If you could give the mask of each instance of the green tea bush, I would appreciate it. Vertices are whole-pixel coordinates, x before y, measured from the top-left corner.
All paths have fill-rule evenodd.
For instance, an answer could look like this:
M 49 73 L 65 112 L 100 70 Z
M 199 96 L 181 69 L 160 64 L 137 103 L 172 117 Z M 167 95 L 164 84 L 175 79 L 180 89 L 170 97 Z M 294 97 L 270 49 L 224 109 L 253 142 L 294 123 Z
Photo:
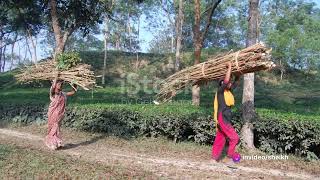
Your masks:
M 255 137 L 257 146 L 262 150 L 269 153 L 291 153 L 300 156 L 304 156 L 310 159 L 318 159 L 320 156 L 319 147 L 320 149 L 320 125 L 319 121 L 300 121 L 296 120 L 288 121 L 278 121 L 280 120 L 270 118 L 268 119 L 259 118 L 258 120 L 254 122 L 255 132 Z
M 164 107 L 148 105 L 141 106 L 127 105 L 105 105 L 101 104 L 91 105 L 77 105 L 73 104 L 68 106 L 63 123 L 63 125 L 70 128 L 92 132 L 99 132 L 121 137 L 128 138 L 141 136 L 154 137 L 166 137 L 175 141 L 192 141 L 202 144 L 212 144 L 215 134 L 214 122 L 209 113 L 193 108 L 195 110 L 182 110 L 178 107 Z M 320 156 L 320 121 L 302 120 L 295 119 L 287 120 L 280 120 L 276 118 L 267 118 L 258 116 L 254 122 L 255 142 L 255 146 L 268 153 L 289 153 L 305 157 L 309 159 L 318 159 Z M 16 105 L 18 104 L 8 105 L 0 104 L 0 121 L 5 121 L 11 123 L 18 123 L 24 125 L 32 123 L 42 124 L 46 122 L 47 106 L 42 104 L 26 104 Z M 241 113 L 238 111 L 234 113 L 233 124 L 239 134 L 242 125 Z
M 14 70 L 12 71 L 11 71 L 0 73 L 0 89 L 5 89 L 18 88 L 16 87 L 22 88 L 39 87 L 50 87 L 48 82 L 44 81 L 37 81 L 26 83 L 21 83 L 17 82 L 17 81 L 14 76 L 15 75 L 19 72 L 18 70 Z
M 27 125 L 33 122 L 39 123 L 42 122 L 46 121 L 47 106 L 43 105 L 35 104 L 22 104 L 24 105 L 18 104 L 0 104 L 0 121 L 2 122 L 9 123 L 11 122 L 16 123 L 22 125 Z
M 70 107 L 67 111 L 63 124 L 68 127 L 93 132 L 102 132 L 111 135 L 123 137 L 128 137 L 135 136 L 139 133 L 138 114 L 124 109 L 118 108 L 113 108 L 107 109 L 100 107 L 90 108 L 74 107 Z

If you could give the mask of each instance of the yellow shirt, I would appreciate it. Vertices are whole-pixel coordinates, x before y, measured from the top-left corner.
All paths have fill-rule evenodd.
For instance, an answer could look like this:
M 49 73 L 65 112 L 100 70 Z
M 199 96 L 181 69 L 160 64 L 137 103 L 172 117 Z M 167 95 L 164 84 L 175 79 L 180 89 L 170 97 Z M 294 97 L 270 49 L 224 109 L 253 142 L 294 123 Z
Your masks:
M 235 103 L 234 97 L 231 91 L 229 90 L 225 90 L 224 93 L 224 99 L 227 106 L 233 106 Z M 218 102 L 217 93 L 216 91 L 214 102 L 214 118 L 216 126 L 216 130 L 217 129 L 218 121 Z

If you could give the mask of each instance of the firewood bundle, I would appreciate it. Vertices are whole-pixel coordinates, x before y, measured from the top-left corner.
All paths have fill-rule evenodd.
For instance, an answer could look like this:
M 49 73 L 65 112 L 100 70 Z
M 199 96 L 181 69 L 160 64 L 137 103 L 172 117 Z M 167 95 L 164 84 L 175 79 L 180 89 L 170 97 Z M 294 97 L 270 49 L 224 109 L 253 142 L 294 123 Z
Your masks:
M 173 97 L 180 91 L 185 88 L 197 84 L 201 84 L 201 83 L 219 79 L 224 77 L 227 70 L 226 65 L 227 62 L 232 62 L 232 73 L 243 73 L 241 74 L 264 70 L 268 70 L 276 66 L 271 60 L 271 49 L 266 48 L 263 43 L 258 43 L 237 52 L 230 52 L 223 55 L 217 56 L 209 59 L 205 62 L 189 67 L 178 72 L 172 75 L 167 78 L 159 85 L 160 89 L 156 99 L 163 102 L 169 100 Z
M 48 59 L 35 65 L 26 67 L 26 68 L 21 71 L 22 73 L 16 75 L 15 77 L 19 82 L 23 82 L 26 83 L 38 80 L 54 80 L 58 75 L 58 79 L 73 84 L 75 84 L 81 87 L 85 90 L 87 90 L 91 89 L 96 86 L 96 80 L 94 74 L 94 72 L 90 70 L 91 66 L 87 64 L 78 64 L 75 66 L 68 69 L 60 70 L 58 70 L 55 60 Z

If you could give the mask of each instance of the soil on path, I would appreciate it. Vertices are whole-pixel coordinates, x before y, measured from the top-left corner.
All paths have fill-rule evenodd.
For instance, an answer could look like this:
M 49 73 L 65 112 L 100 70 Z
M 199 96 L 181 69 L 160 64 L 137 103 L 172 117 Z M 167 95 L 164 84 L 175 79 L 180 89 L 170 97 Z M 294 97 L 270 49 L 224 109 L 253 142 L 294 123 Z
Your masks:
M 320 179 L 319 176 L 320 171 L 311 169 L 309 172 L 304 170 L 297 171 L 298 168 L 292 170 L 277 168 L 275 165 L 274 168 L 267 167 L 265 168 L 257 166 L 248 166 L 249 162 L 237 164 L 235 169 L 223 164 L 214 162 L 208 158 L 204 158 L 200 153 L 195 153 L 191 156 L 192 152 L 173 151 L 169 150 L 167 146 L 156 142 L 154 146 L 150 145 L 141 144 L 141 142 L 134 142 L 130 143 L 130 140 L 121 140 L 118 138 L 106 137 L 102 135 L 71 131 L 72 130 L 64 130 L 65 146 L 61 149 L 57 151 L 52 151 L 52 153 L 61 154 L 93 163 L 98 163 L 119 165 L 136 169 L 137 171 L 142 170 L 152 172 L 156 178 L 187 179 L 211 179 L 213 178 L 244 179 Z M 0 128 L 0 139 L 1 143 L 12 144 L 25 148 L 30 148 L 45 151 L 50 151 L 43 145 L 44 127 L 31 127 L 27 128 L 23 128 Z M 190 150 L 189 146 L 186 150 Z

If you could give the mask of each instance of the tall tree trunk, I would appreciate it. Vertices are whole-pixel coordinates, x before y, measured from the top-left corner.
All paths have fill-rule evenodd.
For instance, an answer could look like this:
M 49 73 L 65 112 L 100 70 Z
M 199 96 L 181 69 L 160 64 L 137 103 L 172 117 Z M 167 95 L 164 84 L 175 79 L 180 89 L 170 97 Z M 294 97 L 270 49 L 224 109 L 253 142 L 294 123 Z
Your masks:
M 138 45 L 136 51 L 136 65 L 137 65 L 136 69 L 138 69 L 140 65 L 139 56 L 139 49 L 138 48 L 139 44 L 140 30 L 140 14 L 138 17 L 138 33 L 137 31 L 138 35 L 137 33 L 137 39 Z
M 198 106 L 200 105 L 200 86 L 198 85 L 194 85 L 192 88 L 192 104 Z M 200 63 L 200 61 L 202 45 L 198 43 L 196 45 L 195 52 L 194 50 L 195 61 L 194 63 L 195 65 Z
M 26 61 L 28 50 L 28 42 L 26 37 L 26 41 L 25 44 L 26 42 L 25 47 L 25 53 L 23 61 L 24 63 Z
M 182 33 L 182 29 L 184 20 L 183 7 L 183 0 L 179 0 L 179 6 L 178 15 L 176 19 L 176 32 L 177 36 L 176 45 L 176 58 L 175 67 L 175 71 L 179 71 L 180 69 L 180 56 L 181 49 Z
M 50 0 L 50 12 L 52 21 L 52 25 L 55 37 L 56 44 L 55 53 L 54 51 L 54 56 L 63 52 L 64 50 L 63 37 L 59 23 L 57 11 L 57 4 L 56 0 Z
M 107 54 L 108 47 L 107 46 L 109 35 L 109 30 L 108 25 L 109 21 L 108 17 L 105 17 L 105 28 L 104 43 L 104 60 L 103 71 L 102 80 L 102 84 L 105 85 L 105 80 L 106 70 Z
M 6 71 L 5 70 L 6 62 L 6 56 L 5 52 L 6 54 L 6 49 L 7 45 L 4 45 L 2 53 L 3 58 L 2 56 L 2 63 L 3 61 L 2 66 L 2 72 Z
M 16 33 L 14 40 L 12 44 L 11 53 L 11 59 L 10 70 L 11 72 L 14 62 L 14 50 L 15 44 L 17 40 L 17 36 L 18 36 Z
M 132 41 L 131 37 L 132 33 L 131 30 L 132 32 L 131 28 L 130 19 L 130 13 L 128 13 L 127 21 L 127 25 L 129 37 L 129 51 L 132 52 Z
M 33 51 L 32 60 L 34 64 L 37 64 L 37 59 L 36 46 L 36 42 L 35 41 L 36 41 L 36 37 L 35 36 L 35 40 L 33 38 L 31 33 L 29 29 L 27 29 L 28 38 L 30 39 Z
M 171 30 L 171 53 L 175 52 L 174 51 L 174 41 L 176 40 L 175 37 L 176 29 L 176 25 L 175 27 L 176 22 L 173 21 L 171 17 L 170 10 L 169 11 L 170 7 L 170 3 L 167 2 L 169 1 L 162 1 L 162 3 L 164 6 L 162 7 L 164 11 L 165 11 L 170 25 L 172 29 Z M 175 1 L 173 1 L 173 6 L 175 6 Z M 166 4 L 167 6 L 167 7 L 165 6 Z
M 121 42 L 119 31 L 121 31 L 120 27 L 117 22 L 116 24 L 115 22 L 115 29 L 118 30 L 114 32 L 115 36 L 115 47 L 117 51 L 120 51 L 120 40 Z
M 2 70 L 1 66 L 2 68 L 2 62 L 3 64 L 2 59 L 3 45 L 4 41 L 3 43 L 4 35 L 4 34 L 2 30 L 2 25 L 0 24 L 0 72 L 3 72 L 1 70 Z
M 194 48 L 195 46 L 194 55 L 195 60 L 194 63 L 195 65 L 200 63 L 201 54 L 202 44 L 200 26 L 200 4 L 200 0 L 194 0 L 195 6 L 195 10 L 194 8 L 195 13 L 194 22 L 194 30 L 193 28 L 194 36 Z M 194 85 L 192 88 L 192 101 L 193 105 L 199 106 L 200 104 L 200 86 L 198 85 Z
M 281 71 L 280 79 L 282 82 L 283 78 L 283 77 L 285 69 L 282 63 L 281 57 L 279 63 L 280 61 L 280 73 Z
M 214 1 L 208 9 L 206 23 L 204 27 L 203 32 L 202 33 L 200 29 L 201 21 L 201 14 L 200 9 L 201 7 L 200 0 L 194 0 L 194 17 L 193 38 L 193 42 L 195 50 L 194 51 L 195 60 L 194 63 L 195 65 L 200 63 L 201 53 L 202 48 L 203 46 L 203 42 L 208 32 L 211 25 L 212 19 L 212 17 L 219 4 L 220 4 L 222 0 L 218 0 Z M 192 89 L 192 101 L 193 105 L 195 105 L 199 106 L 200 104 L 200 86 L 198 85 L 194 85 Z
M 15 43 L 13 43 L 11 47 L 11 61 L 9 70 L 11 71 L 14 63 L 14 49 Z
M 0 38 L 0 72 L 2 72 L 2 67 L 1 69 L 2 65 L 2 52 L 3 50 L 2 45 L 2 41 Z
M 30 46 L 28 41 L 28 37 L 26 37 L 26 41 L 27 51 L 29 52 L 30 58 L 31 63 L 32 61 L 32 54 Z
M 244 75 L 244 85 L 243 92 L 242 107 L 244 124 L 241 131 L 241 136 L 243 140 L 244 146 L 248 149 L 254 149 L 254 138 L 252 121 L 255 117 L 254 100 L 254 73 L 249 73 Z M 258 10 L 259 4 L 259 0 L 249 0 L 249 8 L 248 29 L 247 40 L 246 45 L 247 47 L 257 43 L 258 39 L 259 29 L 259 8 Z
M 174 31 L 172 31 L 171 36 L 171 53 L 175 52 L 174 51 L 174 39 L 175 41 L 174 35 Z
M 116 50 L 120 51 L 120 37 L 119 33 L 114 34 L 116 35 Z
M 55 37 L 56 45 L 54 54 L 54 58 L 59 54 L 64 52 L 65 48 L 65 45 L 69 37 L 73 32 L 76 28 L 76 25 L 73 24 L 63 32 L 62 33 L 61 25 L 60 27 L 57 11 L 57 1 L 55 0 L 50 0 L 50 11 L 52 23 L 52 25 Z
M 18 43 L 18 65 L 20 65 L 21 61 L 21 47 L 19 41 Z

